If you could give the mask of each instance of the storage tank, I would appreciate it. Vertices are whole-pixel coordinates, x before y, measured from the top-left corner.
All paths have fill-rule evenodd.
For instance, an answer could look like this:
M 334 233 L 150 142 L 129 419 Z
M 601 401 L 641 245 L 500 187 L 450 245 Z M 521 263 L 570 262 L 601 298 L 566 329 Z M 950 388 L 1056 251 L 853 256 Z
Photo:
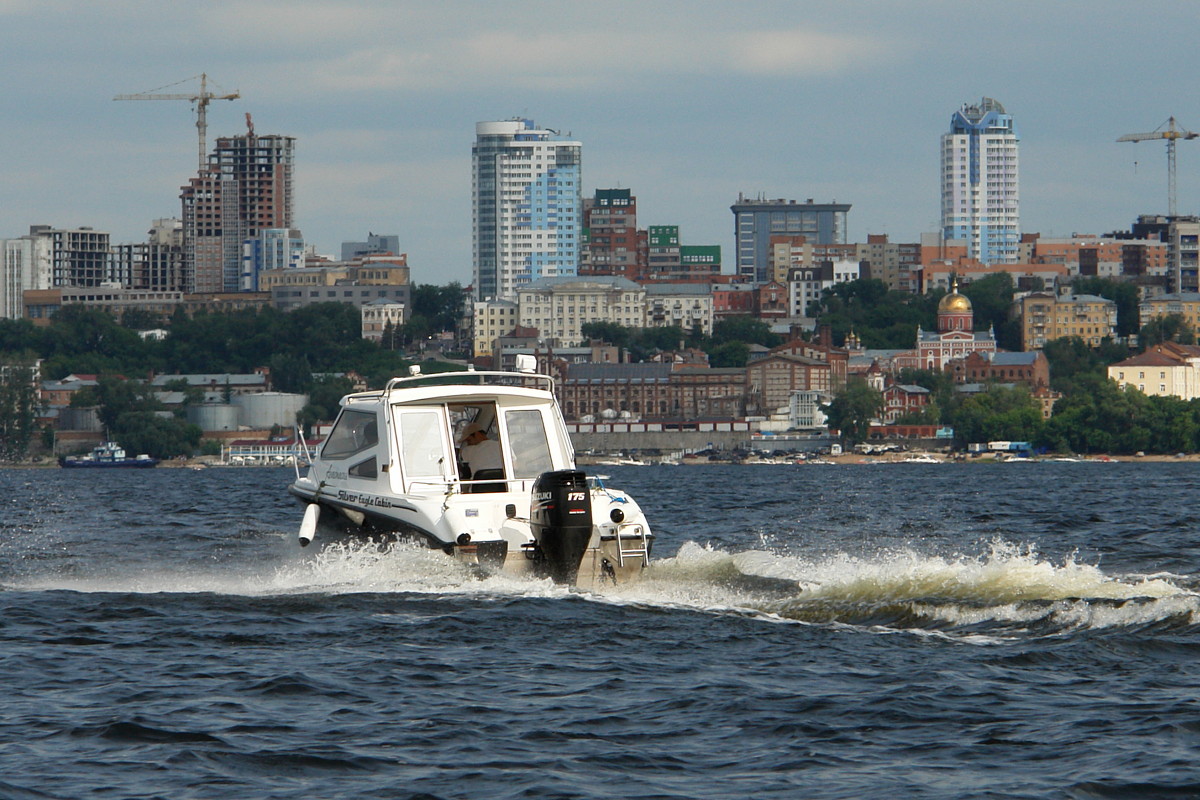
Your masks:
M 58 428 L 62 430 L 96 432 L 102 432 L 103 426 L 98 415 L 98 407 L 65 407 L 60 410 L 58 420 Z
M 308 395 L 271 392 L 233 396 L 232 403 L 240 409 L 239 420 L 241 425 L 254 429 L 267 429 L 275 425 L 286 427 L 295 426 L 297 414 L 308 402 Z
M 232 404 L 202 404 L 187 407 L 187 422 L 197 425 L 205 432 L 226 431 L 237 431 L 239 422 L 239 408 Z

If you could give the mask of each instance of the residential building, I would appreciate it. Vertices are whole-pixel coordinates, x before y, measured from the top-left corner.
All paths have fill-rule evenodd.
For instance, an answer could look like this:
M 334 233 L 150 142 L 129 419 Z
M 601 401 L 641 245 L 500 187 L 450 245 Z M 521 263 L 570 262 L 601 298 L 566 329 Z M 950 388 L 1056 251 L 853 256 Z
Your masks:
M 1194 292 L 1172 293 L 1145 299 L 1139 303 L 1139 329 L 1156 319 L 1175 315 L 1183 318 L 1191 327 L 1193 331 L 1200 331 L 1200 293 Z
M 514 299 L 520 287 L 543 278 L 576 276 L 579 266 L 583 235 L 581 175 L 581 144 L 550 129 L 539 129 L 531 119 L 514 119 L 505 121 L 476 123 L 476 140 L 472 150 L 473 248 L 473 283 L 477 299 Z
M 99 384 L 98 375 L 92 374 L 73 374 L 60 379 L 42 381 L 39 388 L 39 400 L 43 406 L 57 408 L 69 407 L 74 396 L 79 391 L 86 388 L 95 389 Z
M 713 301 L 713 311 L 715 320 L 733 316 L 752 316 L 755 311 L 755 304 L 756 300 L 754 284 L 746 283 L 724 283 L 712 285 L 711 290 Z
M 924 281 L 924 292 L 939 290 L 948 291 L 956 279 L 969 283 L 1002 272 L 1009 273 L 1015 288 L 1019 291 L 1039 291 L 1052 288 L 1066 283 L 1069 278 L 1068 268 L 1061 264 L 1002 264 L 982 265 L 966 263 L 951 264 L 936 263 L 925 265 L 923 273 Z
M 1176 397 L 1186 400 L 1200 399 L 1200 346 L 1165 343 L 1148 349 L 1142 353 L 1108 366 L 1108 377 L 1122 388 L 1133 387 L 1147 395 Z
M 1178 292 L 1200 292 L 1200 217 L 1174 217 L 1170 223 L 1168 235 L 1168 257 L 1173 270 L 1173 277 L 1170 284 L 1172 290 Z
M 737 202 L 731 206 L 735 221 L 736 273 L 739 279 L 754 282 L 764 282 L 771 278 L 771 237 L 776 236 L 804 236 L 806 241 L 816 244 L 846 244 L 850 204 L 816 204 L 811 198 L 804 203 L 783 199 L 768 200 L 764 198 L 750 199 L 740 193 Z
M 366 283 L 355 281 L 342 281 L 332 285 L 319 288 L 303 288 L 295 286 L 279 285 L 273 287 L 269 295 L 271 305 L 282 311 L 290 311 L 318 303 L 337 302 L 360 307 L 370 302 L 385 300 L 407 307 L 411 301 L 411 288 L 408 284 L 398 285 L 390 285 Z
M 478 357 L 492 357 L 497 339 L 510 333 L 519 325 L 518 303 L 507 300 L 490 300 L 474 302 L 473 327 L 473 356 Z
M 1062 337 L 1079 337 L 1091 347 L 1098 347 L 1105 338 L 1115 339 L 1117 335 L 1117 308 L 1115 302 L 1094 295 L 1058 294 L 1047 292 L 1034 292 L 1021 297 L 1017 302 L 1021 315 L 1022 337 L 1022 350 L 1041 350 L 1046 343 Z
M 886 234 L 868 234 L 867 242 L 857 245 L 857 251 L 854 259 L 864 266 L 865 276 L 881 280 L 892 290 L 914 293 L 920 293 L 920 279 L 922 246 L 918 243 L 908 243 L 890 242 Z
M 952 116 L 950 131 L 942 136 L 941 185 L 942 227 L 943 237 L 948 240 L 967 240 L 968 256 L 985 264 L 1017 262 L 1020 235 L 1019 218 L 1019 190 L 1018 135 L 1013 118 L 996 99 L 985 97 L 977 104 L 965 104 Z
M 360 310 L 361 314 L 362 338 L 378 342 L 382 341 L 389 330 L 393 331 L 406 323 L 406 307 L 404 303 L 384 298 L 377 298 L 363 303 Z
M 825 260 L 808 266 L 793 268 L 786 279 L 789 312 L 789 316 L 798 317 L 806 315 L 810 304 L 820 300 L 823 291 L 837 284 L 870 277 L 869 268 L 865 270 L 863 262 L 844 260 L 833 261 Z
M 557 346 L 575 346 L 583 343 L 582 325 L 595 321 L 610 322 L 628 327 L 640 327 L 644 324 L 646 290 L 627 279 L 613 276 L 567 277 L 548 277 L 519 287 L 517 295 L 519 324 L 524 327 L 536 328 L 547 342 L 552 342 Z
M 234 292 L 242 289 L 243 243 L 265 229 L 294 229 L 293 198 L 294 137 L 255 134 L 251 126 L 246 134 L 218 139 L 208 161 L 181 191 L 185 283 L 188 292 Z
M 46 226 L 33 226 L 28 235 L 2 241 L 3 249 L 0 264 L 0 319 L 20 319 L 24 313 L 24 292 L 29 290 L 48 289 L 52 288 L 51 247 L 49 238 L 38 234 Z
M 157 316 L 165 321 L 179 308 L 190 317 L 198 312 L 213 313 L 231 313 L 248 309 L 260 310 L 271 304 L 271 295 L 261 292 L 186 294 L 175 291 L 157 291 L 126 289 L 115 287 L 98 287 L 94 288 L 66 288 L 25 291 L 24 296 L 24 316 L 40 326 L 49 325 L 52 317 L 62 307 L 68 305 L 81 305 L 101 309 L 121 320 L 126 311 L 135 310 Z
M 754 302 L 755 316 L 767 322 L 776 321 L 791 316 L 789 308 L 789 290 L 786 284 L 771 280 L 754 287 Z
M 348 262 L 366 256 L 389 255 L 397 255 L 401 253 L 398 235 L 377 235 L 373 233 L 369 233 L 366 241 L 356 242 L 341 242 L 341 261 Z
M 645 265 L 639 257 L 637 218 L 637 200 L 628 189 L 597 189 L 594 196 L 584 201 L 583 222 L 583 247 L 579 275 L 613 275 L 637 280 L 644 271 Z
M 661 327 L 678 326 L 686 333 L 698 330 L 706 335 L 711 335 L 713 326 L 713 297 L 708 284 L 677 283 L 651 283 L 644 286 L 645 318 L 643 327 Z
M 701 281 L 710 279 L 721 274 L 722 266 L 722 257 L 720 245 L 696 245 L 680 244 L 680 270 L 675 279 L 686 281 Z
M 6 306 L 13 307 L 21 302 L 19 291 L 60 287 L 94 287 L 119 284 L 121 275 L 114 273 L 110 257 L 110 235 L 87 226 L 73 229 L 56 228 L 48 225 L 31 225 L 27 235 L 16 239 L 6 240 L 4 258 L 4 281 L 0 288 Z
M 298 268 L 273 269 L 260 274 L 259 281 L 261 289 L 270 293 L 272 305 L 281 310 L 287 311 L 320 302 L 342 302 L 360 306 L 374 300 L 383 299 L 411 307 L 410 269 L 407 264 L 405 253 L 394 256 L 362 256 L 350 262 L 313 262 L 321 265 Z
M 244 291 L 260 291 L 260 276 L 266 271 L 301 268 L 305 262 L 305 243 L 300 231 L 293 229 L 276 229 L 272 228 L 258 231 L 257 235 L 243 242 L 243 251 L 240 289 Z

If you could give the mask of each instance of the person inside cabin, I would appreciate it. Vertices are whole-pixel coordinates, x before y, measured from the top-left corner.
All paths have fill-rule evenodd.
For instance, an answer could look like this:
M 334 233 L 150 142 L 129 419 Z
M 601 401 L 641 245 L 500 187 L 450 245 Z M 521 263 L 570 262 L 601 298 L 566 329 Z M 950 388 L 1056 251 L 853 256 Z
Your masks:
M 488 438 L 482 427 L 476 423 L 471 423 L 463 431 L 459 441 L 461 460 L 467 464 L 472 480 L 503 478 L 503 461 L 500 443 L 495 440 Z M 504 491 L 504 483 L 497 484 L 476 484 L 472 491 L 483 492 Z

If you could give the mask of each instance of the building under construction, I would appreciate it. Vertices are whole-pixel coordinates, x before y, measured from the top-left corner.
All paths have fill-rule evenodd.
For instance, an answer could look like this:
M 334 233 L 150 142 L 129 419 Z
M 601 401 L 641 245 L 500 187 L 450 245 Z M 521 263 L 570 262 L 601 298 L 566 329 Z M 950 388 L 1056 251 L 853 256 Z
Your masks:
M 205 165 L 181 192 L 185 281 L 189 292 L 237 291 L 240 287 L 243 241 L 257 237 L 262 230 L 293 228 L 293 189 L 294 137 L 276 135 L 257 136 L 250 126 L 246 134 L 219 138 Z

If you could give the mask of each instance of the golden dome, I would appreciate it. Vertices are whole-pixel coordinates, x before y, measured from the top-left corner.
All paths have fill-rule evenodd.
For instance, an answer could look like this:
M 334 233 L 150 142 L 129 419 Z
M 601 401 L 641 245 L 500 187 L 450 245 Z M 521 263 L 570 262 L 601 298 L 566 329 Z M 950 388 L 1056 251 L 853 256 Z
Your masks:
M 969 299 L 965 296 L 955 291 L 944 296 L 940 301 L 938 307 L 938 313 L 972 313 L 972 305 Z

